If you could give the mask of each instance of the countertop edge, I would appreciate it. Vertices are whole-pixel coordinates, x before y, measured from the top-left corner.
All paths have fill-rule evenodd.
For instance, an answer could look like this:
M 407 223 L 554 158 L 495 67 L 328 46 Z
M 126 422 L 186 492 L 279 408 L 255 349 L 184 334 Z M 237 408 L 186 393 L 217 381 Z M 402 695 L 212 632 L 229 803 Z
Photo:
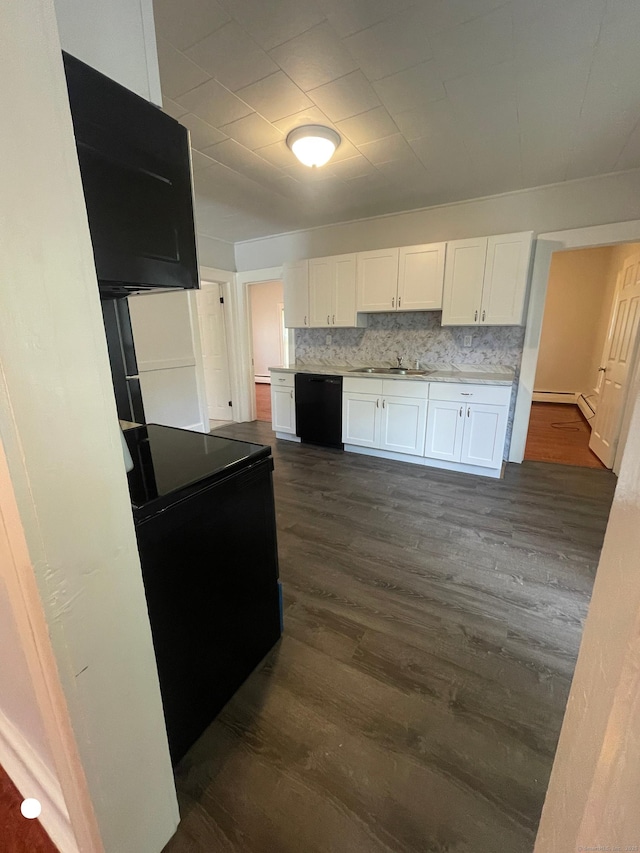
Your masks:
M 448 371 L 436 370 L 422 376 L 410 375 L 396 375 L 354 372 L 354 368 L 346 366 L 308 365 L 301 365 L 293 367 L 270 367 L 268 371 L 294 374 L 299 373 L 305 373 L 323 375 L 329 375 L 367 379 L 391 379 L 395 381 L 442 382 L 454 383 L 505 386 L 512 386 L 516 377 L 505 372 L 452 370 Z

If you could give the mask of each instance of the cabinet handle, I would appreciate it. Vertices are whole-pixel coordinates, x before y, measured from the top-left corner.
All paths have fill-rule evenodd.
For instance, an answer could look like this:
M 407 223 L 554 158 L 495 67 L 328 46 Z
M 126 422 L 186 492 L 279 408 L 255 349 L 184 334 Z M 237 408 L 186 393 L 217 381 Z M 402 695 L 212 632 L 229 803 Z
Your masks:
M 461 396 L 473 396 L 473 393 L 471 392 L 460 392 L 461 394 Z
M 467 416 L 469 419 L 470 415 L 470 407 L 467 407 Z
M 398 308 L 402 307 L 401 306 L 401 298 L 399 295 L 398 300 Z
M 474 317 L 474 322 L 477 322 L 478 318 L 478 312 L 476 309 Z
M 384 410 L 385 407 L 385 399 L 382 400 L 382 406 Z
M 463 413 L 463 408 L 462 406 L 460 407 L 459 416 L 462 417 Z
M 486 321 L 485 320 L 485 316 L 486 312 L 484 309 L 482 312 L 482 322 Z
M 335 315 L 332 315 L 332 324 L 335 325 Z
M 376 400 L 376 407 L 379 408 L 379 403 L 380 401 L 378 397 Z
M 293 399 L 293 390 L 291 390 L 290 393 L 290 398 Z
M 307 315 L 305 315 L 304 318 L 304 324 L 306 327 L 307 323 Z
M 393 297 L 392 300 L 392 308 L 396 307 L 395 306 L 395 297 Z
M 327 325 L 330 325 L 330 315 L 327 315 Z

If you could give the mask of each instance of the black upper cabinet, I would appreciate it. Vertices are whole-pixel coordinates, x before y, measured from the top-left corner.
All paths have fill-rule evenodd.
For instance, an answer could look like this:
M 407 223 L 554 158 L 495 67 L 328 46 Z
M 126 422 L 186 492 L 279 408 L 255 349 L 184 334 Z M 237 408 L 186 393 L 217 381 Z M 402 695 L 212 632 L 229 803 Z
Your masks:
M 72 117 L 99 285 L 102 296 L 115 296 L 161 288 L 198 288 L 198 275 L 193 210 L 190 152 L 188 131 L 175 120 L 144 99 L 68 54 L 63 53 Z

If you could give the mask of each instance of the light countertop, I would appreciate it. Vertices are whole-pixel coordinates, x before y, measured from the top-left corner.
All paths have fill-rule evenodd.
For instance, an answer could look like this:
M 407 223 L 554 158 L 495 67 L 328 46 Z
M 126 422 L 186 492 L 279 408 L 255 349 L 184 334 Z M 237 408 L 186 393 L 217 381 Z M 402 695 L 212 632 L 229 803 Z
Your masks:
M 430 371 L 423 375 L 410 375 L 354 372 L 358 366 L 350 365 L 326 365 L 302 364 L 291 367 L 272 367 L 268 370 L 290 373 L 311 373 L 323 375 L 334 375 L 376 379 L 389 378 L 396 380 L 481 384 L 507 386 L 511 385 L 514 380 L 514 370 L 500 366 L 449 365 L 445 368 L 424 366 L 422 369 Z

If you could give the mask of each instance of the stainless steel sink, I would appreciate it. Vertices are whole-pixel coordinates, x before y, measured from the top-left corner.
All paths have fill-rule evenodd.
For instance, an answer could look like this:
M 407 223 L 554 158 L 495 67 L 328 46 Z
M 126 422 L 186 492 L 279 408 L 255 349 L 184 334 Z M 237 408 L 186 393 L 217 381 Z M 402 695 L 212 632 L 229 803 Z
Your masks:
M 391 367 L 387 368 L 369 367 L 364 367 L 351 370 L 348 372 L 355 373 L 377 374 L 390 375 L 406 375 L 419 376 L 426 375 L 433 371 L 418 369 L 410 369 L 402 367 Z

